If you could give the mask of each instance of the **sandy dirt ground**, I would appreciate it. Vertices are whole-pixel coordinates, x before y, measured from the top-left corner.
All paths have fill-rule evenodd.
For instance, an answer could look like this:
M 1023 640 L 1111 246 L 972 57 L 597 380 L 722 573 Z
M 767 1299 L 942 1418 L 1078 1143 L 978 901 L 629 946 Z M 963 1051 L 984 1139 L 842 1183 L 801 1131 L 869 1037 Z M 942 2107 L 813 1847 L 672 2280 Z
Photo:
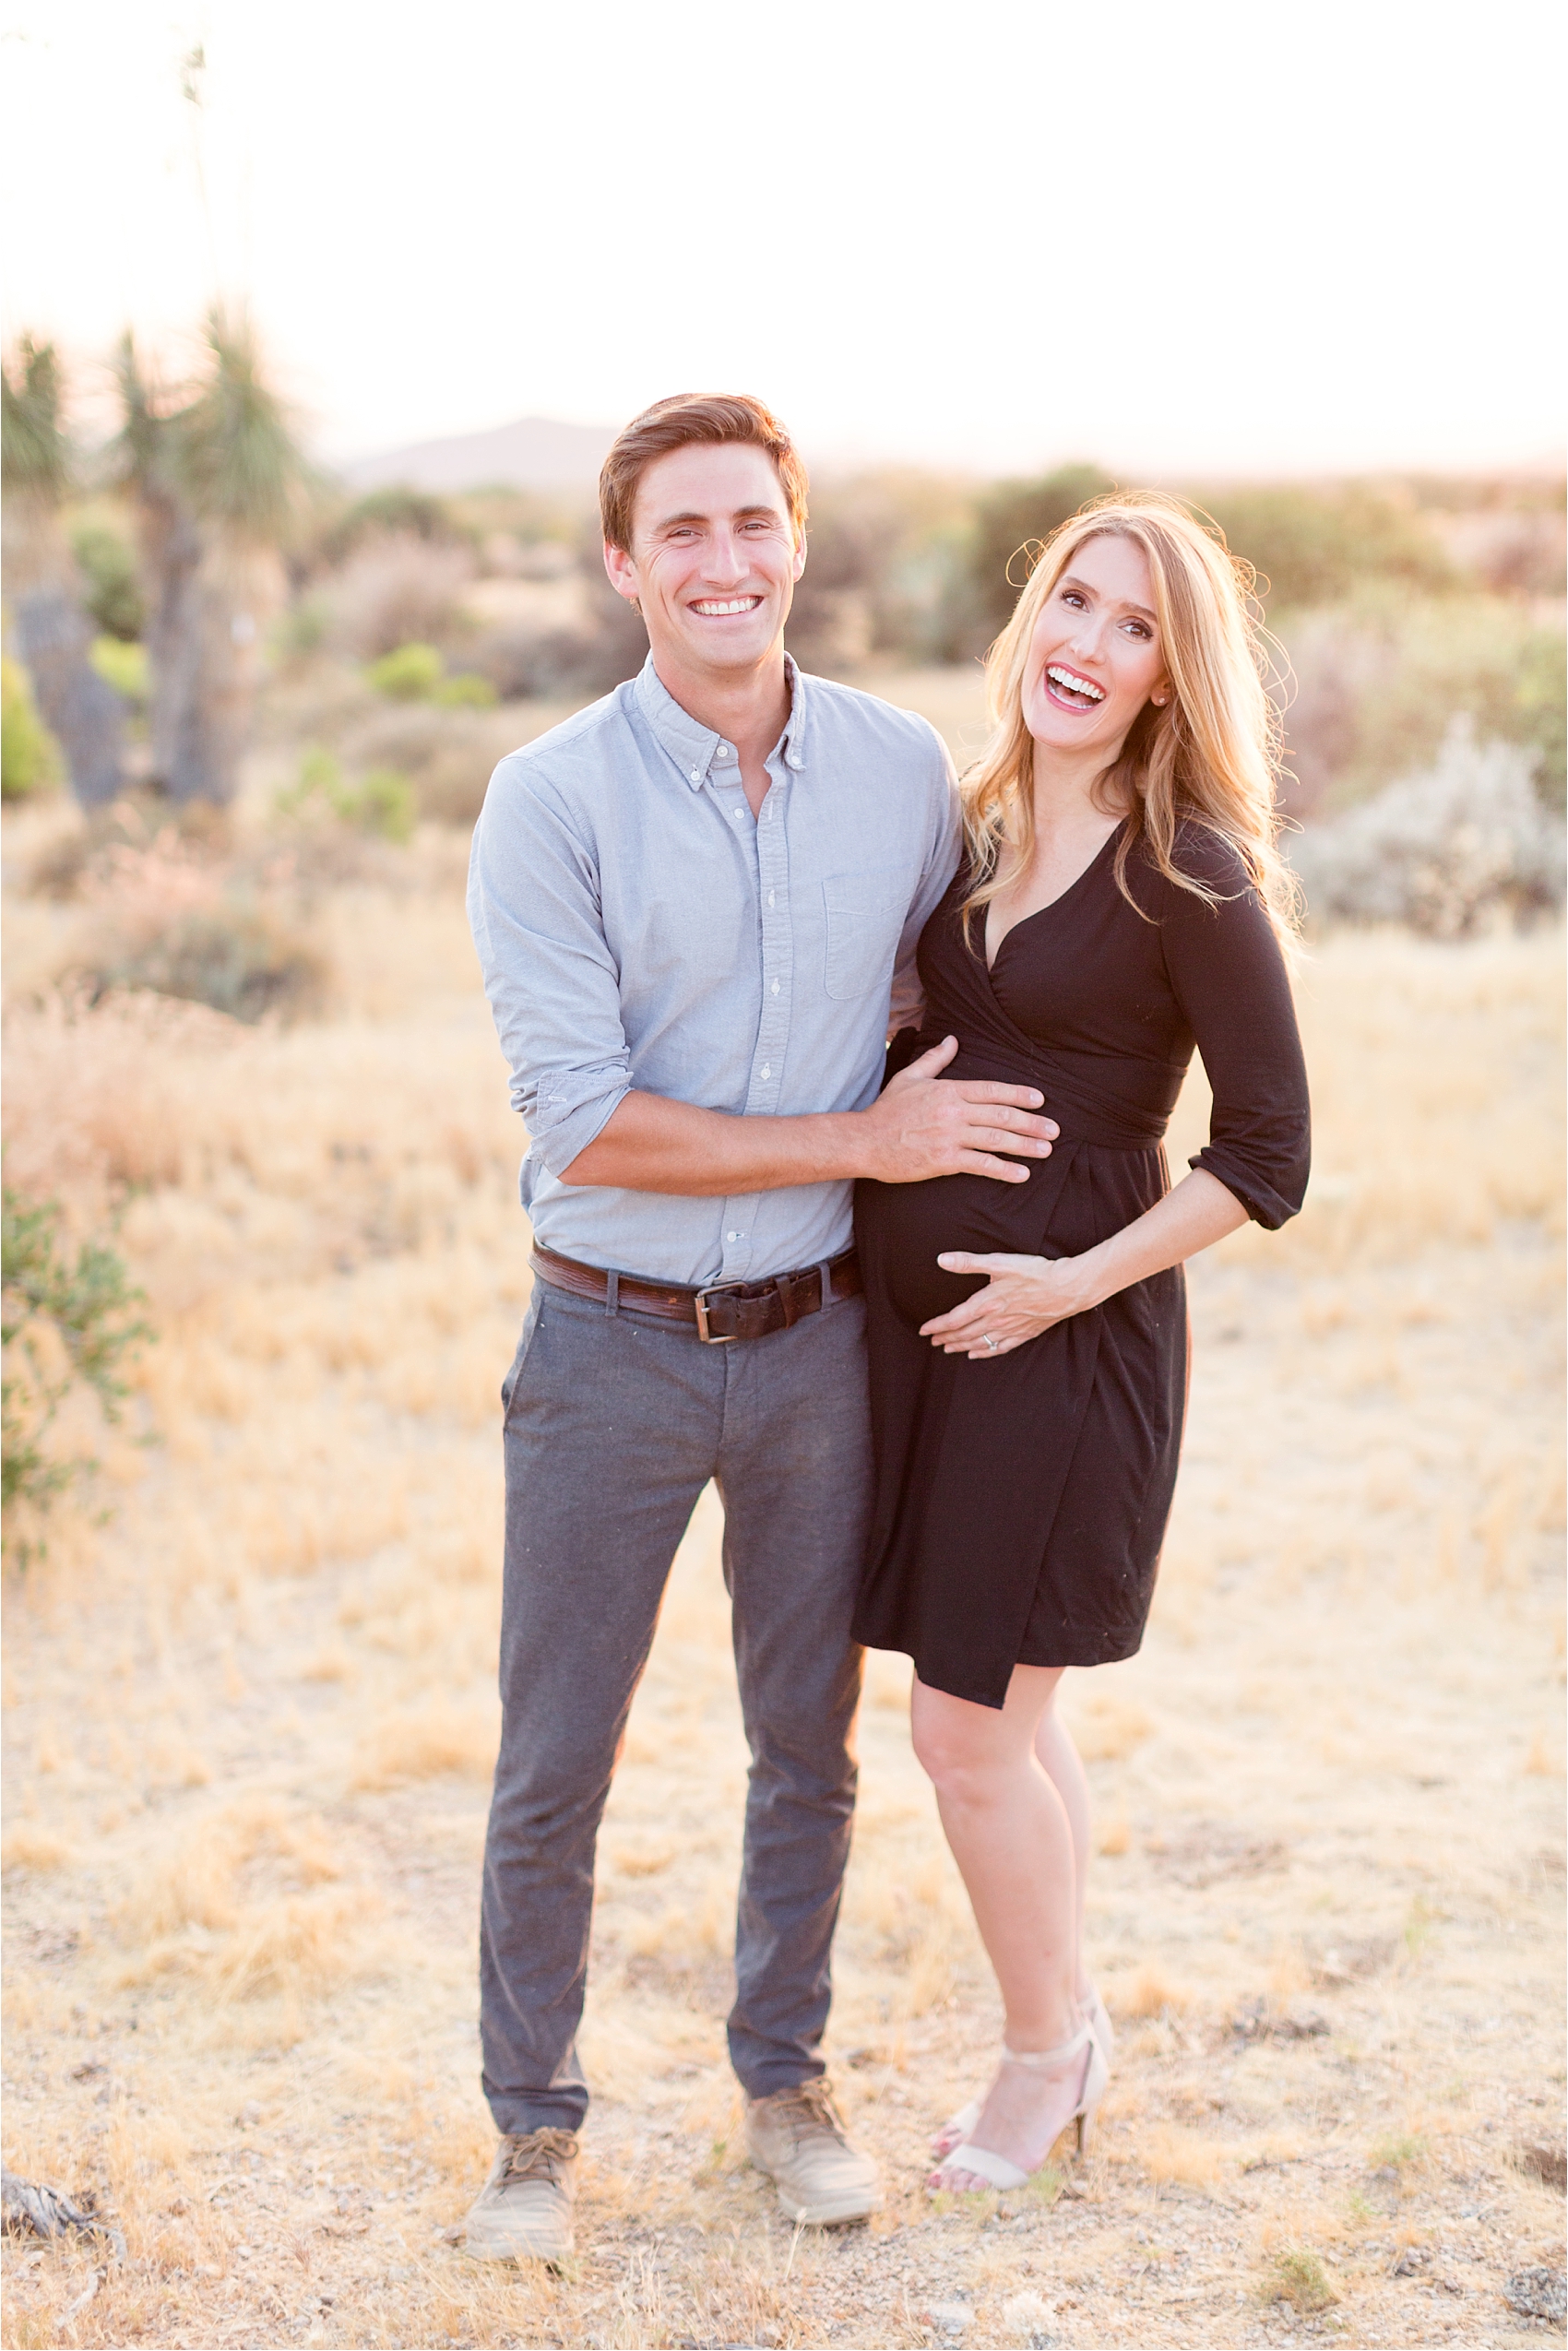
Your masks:
M 931 2202 L 921 2186 L 926 2135 L 984 2081 L 1000 2032 L 996 1997 L 907 1736 L 908 1666 L 873 1657 L 861 1724 L 862 1789 L 828 2051 L 851 2127 L 885 2167 L 887 2204 L 868 2228 L 797 2233 L 744 2157 L 722 2033 L 744 1765 L 710 1495 L 687 1533 L 605 1825 L 584 2058 L 592 2084 L 577 2258 L 561 2274 L 477 2267 L 451 2240 L 492 2151 L 475 2046 L 477 1877 L 494 1731 L 499 1501 L 496 1394 L 527 1291 L 513 1124 L 450 874 L 419 889 L 343 888 L 321 912 L 341 980 L 329 1018 L 281 1033 L 136 1004 L 76 1014 L 28 996 L 83 916 L 23 898 L 14 908 L 6 1175 L 95 1221 L 110 1203 L 161 1336 L 141 1361 L 134 1420 L 99 1439 L 108 1519 L 63 1522 L 47 1558 L 7 1578 L 6 2165 L 112 2213 L 127 2246 L 7 2244 L 5 2341 L 12 2345 L 1255 2345 L 1324 2336 L 1360 2345 L 1505 2343 L 1550 2329 L 1507 2301 L 1511 2280 L 1562 2268 L 1563 1789 L 1557 937 L 1451 947 L 1346 936 L 1314 949 L 1301 982 L 1320 1124 L 1313 1201 L 1285 1235 L 1239 1234 L 1194 1270 L 1195 1371 L 1188 1455 L 1148 1641 L 1134 1662 L 1071 1677 L 1067 1700 L 1096 1795 L 1091 1956 L 1121 2038 L 1098 2151 L 1013 2196 Z M 1173 1158 L 1203 1128 L 1202 1077 L 1182 1102 Z

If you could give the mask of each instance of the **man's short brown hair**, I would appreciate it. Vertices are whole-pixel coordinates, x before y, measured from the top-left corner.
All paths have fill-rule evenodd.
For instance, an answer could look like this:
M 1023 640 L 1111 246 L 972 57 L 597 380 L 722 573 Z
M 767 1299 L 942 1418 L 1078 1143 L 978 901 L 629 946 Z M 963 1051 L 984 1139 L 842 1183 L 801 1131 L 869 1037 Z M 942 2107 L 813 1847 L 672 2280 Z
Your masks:
M 600 498 L 604 540 L 630 553 L 635 501 L 643 473 L 653 461 L 684 445 L 735 442 L 764 448 L 775 468 L 796 534 L 803 534 L 807 510 L 807 471 L 784 428 L 762 402 L 749 395 L 677 395 L 658 401 L 621 431 L 605 460 L 600 476 Z

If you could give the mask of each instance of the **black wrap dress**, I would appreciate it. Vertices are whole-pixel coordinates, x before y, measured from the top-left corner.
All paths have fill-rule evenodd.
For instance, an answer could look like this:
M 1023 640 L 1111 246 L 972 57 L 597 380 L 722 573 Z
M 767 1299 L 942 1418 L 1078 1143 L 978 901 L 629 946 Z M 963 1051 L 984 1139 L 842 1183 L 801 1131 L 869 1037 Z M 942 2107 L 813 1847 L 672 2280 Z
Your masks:
M 873 1536 L 854 1631 L 864 1645 L 908 1653 L 927 1686 L 1000 1709 L 1014 1665 L 1090 1666 L 1130 1656 L 1141 1644 L 1176 1476 L 1186 1387 L 1189 1324 L 1181 1266 L 1138 1283 L 991 1361 L 943 1354 L 918 1329 L 983 1285 L 937 1266 L 941 1251 L 1075 1255 L 1128 1225 L 1170 1188 L 1162 1138 L 1196 1043 L 1214 1093 L 1209 1143 L 1195 1158 L 1264 1226 L 1276 1229 L 1301 1207 L 1309 1167 L 1309 1111 L 1303 1062 L 1287 972 L 1276 934 L 1233 848 L 1206 828 L 1189 824 L 1177 836 L 1175 864 L 1222 896 L 1214 907 L 1163 877 L 1135 845 L 1126 866 L 1136 911 L 1114 878 L 1119 830 L 1065 894 L 1008 932 L 988 972 L 979 914 L 968 944 L 959 917 L 969 877 L 962 871 L 925 928 L 918 953 L 927 1007 L 922 1027 L 894 1039 L 888 1073 L 953 1033 L 959 1051 L 943 1075 L 1038 1086 L 1061 1137 L 1022 1186 L 966 1174 L 902 1186 L 858 1184 L 855 1228 L 867 1298 L 876 1492 Z

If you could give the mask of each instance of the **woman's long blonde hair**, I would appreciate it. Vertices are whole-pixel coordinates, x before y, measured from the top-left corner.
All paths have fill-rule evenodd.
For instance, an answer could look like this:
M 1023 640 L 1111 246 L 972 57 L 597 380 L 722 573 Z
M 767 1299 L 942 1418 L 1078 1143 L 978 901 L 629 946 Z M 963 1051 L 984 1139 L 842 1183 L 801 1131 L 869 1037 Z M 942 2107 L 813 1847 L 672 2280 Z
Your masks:
M 1206 528 L 1180 503 L 1155 492 L 1103 496 L 1063 523 L 1041 548 L 1012 617 L 986 658 L 987 699 L 992 731 L 982 755 L 959 784 L 973 883 L 964 907 L 964 925 L 1030 863 L 1034 846 L 1033 742 L 1023 717 L 1023 683 L 1028 649 L 1040 610 L 1078 551 L 1092 537 L 1111 534 L 1134 540 L 1148 560 L 1163 661 L 1174 692 L 1163 709 L 1149 702 L 1134 719 L 1117 759 L 1098 780 L 1097 792 L 1107 810 L 1125 806 L 1129 816 L 1113 868 L 1119 887 L 1136 908 L 1125 873 L 1137 845 L 1165 878 L 1214 904 L 1216 892 L 1178 867 L 1173 856 L 1177 829 L 1184 822 L 1204 825 L 1233 845 L 1280 935 L 1289 944 L 1296 924 L 1296 890 L 1277 847 L 1280 720 L 1265 682 L 1267 666 L 1263 631 L 1255 616 L 1253 567 L 1230 553 L 1218 527 Z

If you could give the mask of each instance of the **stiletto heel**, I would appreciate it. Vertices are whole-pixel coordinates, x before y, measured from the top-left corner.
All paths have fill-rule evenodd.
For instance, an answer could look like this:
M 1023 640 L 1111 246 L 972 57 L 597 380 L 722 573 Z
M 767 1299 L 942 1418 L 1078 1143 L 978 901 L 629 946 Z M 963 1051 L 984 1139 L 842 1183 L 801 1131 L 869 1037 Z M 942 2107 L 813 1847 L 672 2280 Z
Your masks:
M 933 2137 L 931 2152 L 938 2163 L 946 2161 L 952 2148 L 967 2139 L 979 2121 L 984 2099 L 975 2097 L 956 2112 Z M 1115 2049 L 1115 2035 L 1112 2024 L 1098 1988 L 1091 1985 L 1087 1998 L 1080 2006 L 1109 2067 Z
M 1087 2049 L 1087 2060 L 1077 2104 L 1066 2122 L 1076 2125 L 1076 2153 L 1082 2157 L 1090 2143 L 1096 2114 L 1110 2077 L 1106 2053 L 1091 2024 L 1086 2022 L 1069 2040 L 1050 2050 L 1017 2052 L 1004 2046 L 1003 2060 L 1034 2070 L 1055 2070 L 1068 2064 L 1075 2056 Z M 937 2176 L 950 2169 L 969 2171 L 1000 2189 L 1013 2189 L 1026 2184 L 1031 2175 L 995 2152 L 971 2143 L 967 2139 L 942 2160 Z

